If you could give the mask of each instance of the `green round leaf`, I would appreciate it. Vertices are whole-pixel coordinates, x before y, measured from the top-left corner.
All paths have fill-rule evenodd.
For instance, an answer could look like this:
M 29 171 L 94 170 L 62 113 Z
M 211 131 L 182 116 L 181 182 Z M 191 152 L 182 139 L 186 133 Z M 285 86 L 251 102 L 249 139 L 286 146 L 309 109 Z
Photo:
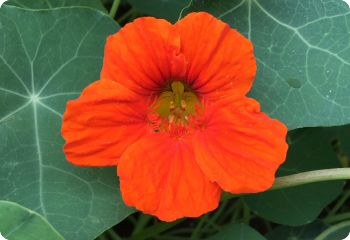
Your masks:
M 315 222 L 313 223 L 298 227 L 280 226 L 277 227 L 267 234 L 264 236 L 269 240 L 312 240 L 316 238 L 325 228 L 326 230 L 326 226 L 320 222 Z
M 6 5 L 0 9 L 0 164 L 0 198 L 16 202 L 41 214 L 67 239 L 92 239 L 104 231 L 122 220 L 133 211 L 124 205 L 120 196 L 116 168 L 96 168 L 78 167 L 68 163 L 62 150 L 64 143 L 60 133 L 62 116 L 67 100 L 76 98 L 85 86 L 99 78 L 105 41 L 107 36 L 117 31 L 119 27 L 111 18 L 99 11 L 88 8 L 75 7 L 59 8 L 51 10 L 28 10 Z
M 258 66 L 256 80 L 250 95 L 260 101 L 263 110 L 286 123 L 290 130 L 308 126 L 332 126 L 350 123 L 350 33 L 347 25 L 350 20 L 350 9 L 344 1 L 336 0 L 301 1 L 293 0 L 255 0 L 243 1 L 223 0 L 219 1 L 207 0 L 194 0 L 190 11 L 206 11 L 211 13 L 236 28 L 253 42 Z
M 82 6 L 94 8 L 101 10 L 105 12 L 106 12 L 106 10 L 102 4 L 103 3 L 99 0 L 71 0 L 67 1 L 59 0 L 37 0 L 33 1 L 23 0 L 9 0 L 4 3 L 6 4 L 28 9 L 48 9 L 64 7 L 77 6 Z
M 336 239 L 343 240 L 347 240 L 346 238 L 349 234 L 350 236 L 350 221 L 346 221 L 337 224 L 330 227 L 314 239 L 317 240 L 338 240 Z
M 36 213 L 15 203 L 6 201 L 0 201 L 0 231 L 1 235 L 10 240 L 35 240 L 39 239 L 52 240 L 63 240 L 63 238 L 43 217 Z
M 187 6 L 189 2 L 189 0 L 128 0 L 128 2 L 140 12 L 149 15 L 160 18 L 166 19 L 172 22 L 176 22 L 178 20 L 181 10 Z
M 213 236 L 208 238 L 205 239 L 207 240 L 231 240 L 235 239 L 246 240 L 267 240 L 255 230 L 249 226 L 245 224 L 241 223 L 241 224 L 228 225 L 223 228 L 220 232 Z
M 340 194 L 344 184 L 342 181 L 333 181 L 331 182 L 325 182 L 310 184 L 302 186 L 272 191 L 249 195 L 244 198 L 251 210 L 260 216 L 274 222 L 285 225 L 296 226 L 313 222 L 324 208 Z M 280 168 L 278 172 L 278 176 L 290 175 L 295 173 L 318 169 L 323 169 L 339 167 L 339 162 L 331 144 L 333 139 L 337 138 L 338 127 L 328 129 L 322 128 L 313 128 L 297 130 L 290 133 L 288 137 L 290 147 L 286 161 Z

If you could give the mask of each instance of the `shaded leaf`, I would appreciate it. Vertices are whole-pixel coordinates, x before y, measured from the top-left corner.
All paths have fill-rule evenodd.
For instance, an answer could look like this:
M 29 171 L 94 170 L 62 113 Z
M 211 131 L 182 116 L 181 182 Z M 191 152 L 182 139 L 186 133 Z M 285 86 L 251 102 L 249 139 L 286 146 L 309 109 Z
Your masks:
M 87 8 L 72 7 L 41 11 L 27 10 L 11 6 L 3 6 L 0 11 L 0 167 L 0 198 L 18 203 L 41 214 L 67 239 L 92 239 L 123 219 L 133 211 L 124 205 L 121 199 L 115 168 L 86 168 L 73 166 L 66 161 L 62 150 L 63 140 L 60 133 L 62 116 L 67 100 L 76 98 L 84 87 L 98 78 L 102 63 L 103 50 L 106 37 L 119 29 L 115 22 L 102 12 Z
M 251 209 L 260 216 L 274 222 L 286 225 L 295 226 L 313 222 L 324 208 L 340 194 L 344 184 L 341 180 L 328 182 L 315 183 L 302 186 L 266 192 L 250 195 L 244 198 Z M 339 162 L 331 144 L 332 140 L 337 137 L 338 127 L 332 128 L 311 128 L 292 131 L 288 136 L 290 149 L 289 149 L 286 162 L 281 166 L 277 174 L 279 176 L 283 176 L 311 170 L 332 168 L 339 167 Z
M 335 138 L 332 141 L 333 148 L 337 155 L 343 167 L 350 167 L 350 125 L 346 125 L 348 126 L 339 127 Z
M 128 2 L 140 12 L 149 15 L 160 18 L 167 19 L 168 21 L 175 22 L 178 20 L 181 10 L 188 5 L 189 1 L 190 0 L 146 0 L 148 1 L 142 0 L 128 0 Z
M 250 95 L 261 102 L 263 110 L 287 124 L 290 130 L 308 126 L 332 126 L 350 123 L 350 33 L 348 29 L 348 23 L 350 19 L 350 10 L 346 3 L 340 0 L 319 0 L 311 1 L 289 0 L 271 0 L 267 1 L 259 0 L 223 0 L 219 1 L 205 0 L 194 0 L 190 11 L 206 11 L 211 13 L 226 22 L 252 40 L 254 44 L 258 67 L 257 77 Z
M 265 236 L 268 240 L 282 240 L 280 239 L 289 240 L 314 240 L 322 231 L 326 229 L 326 226 L 320 222 L 316 222 L 299 227 L 279 226 L 275 228 Z
M 205 239 L 208 240 L 231 240 L 235 239 L 246 240 L 264 240 L 266 239 L 255 230 L 249 226 L 245 224 L 241 223 L 241 224 L 228 225 L 223 228 L 222 229 L 219 233 L 211 237 Z
M 15 203 L 6 201 L 0 201 L 0 233 L 6 238 L 12 240 L 24 240 L 22 239 L 31 240 L 43 239 L 50 240 L 63 240 L 63 238 L 43 217 L 36 213 Z
M 338 240 L 336 239 L 342 240 L 346 240 L 349 238 L 346 236 L 350 236 L 350 221 L 345 221 L 332 226 L 331 226 L 318 236 L 314 239 L 317 240 Z

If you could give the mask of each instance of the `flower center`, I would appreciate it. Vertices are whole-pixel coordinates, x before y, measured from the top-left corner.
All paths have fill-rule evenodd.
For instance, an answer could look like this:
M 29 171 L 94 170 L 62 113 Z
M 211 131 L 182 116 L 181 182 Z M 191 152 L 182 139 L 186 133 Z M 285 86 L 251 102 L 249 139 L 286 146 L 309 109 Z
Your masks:
M 190 118 L 196 114 L 196 105 L 200 106 L 200 102 L 197 97 L 193 92 L 186 90 L 184 84 L 180 81 L 173 81 L 171 84 L 171 91 L 165 91 L 161 93 L 155 104 L 155 111 L 161 119 L 160 130 L 174 131 L 184 133 L 188 132 Z

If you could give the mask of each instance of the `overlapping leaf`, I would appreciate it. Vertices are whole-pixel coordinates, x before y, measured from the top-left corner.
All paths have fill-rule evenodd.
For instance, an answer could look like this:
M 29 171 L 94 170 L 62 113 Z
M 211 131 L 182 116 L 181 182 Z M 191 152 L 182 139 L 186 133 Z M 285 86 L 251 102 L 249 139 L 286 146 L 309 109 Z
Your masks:
M 279 226 L 268 232 L 265 236 L 268 240 L 278 240 L 284 239 L 305 240 L 312 240 L 314 239 L 328 227 L 321 222 L 315 222 L 310 224 L 309 224 L 298 227 L 280 226 Z
M 258 65 L 258 71 L 255 83 L 250 95 L 260 101 L 264 110 L 272 116 L 281 120 L 287 124 L 290 130 L 296 128 L 311 126 L 330 126 L 350 123 L 350 34 L 348 24 L 350 20 L 350 9 L 343 0 L 312 0 L 308 1 L 298 0 L 223 0 L 219 1 L 205 0 L 193 0 L 189 11 L 206 11 L 211 13 L 236 28 L 253 42 Z
M 245 198 L 249 206 L 255 213 L 264 218 L 274 222 L 286 225 L 295 226 L 313 222 L 324 208 L 341 193 L 343 182 L 330 182 L 314 183 L 308 185 L 250 195 Z M 296 130 L 289 135 L 289 141 L 290 147 L 286 163 L 281 166 L 277 174 L 281 176 L 318 169 L 339 167 L 339 161 L 332 145 L 337 140 L 343 143 L 339 137 L 339 132 L 347 133 L 350 137 L 350 130 L 346 125 L 345 127 L 321 128 L 315 128 Z M 343 145 L 345 149 L 350 146 Z
M 349 220 L 347 221 L 341 222 L 332 226 L 331 226 L 315 238 L 315 240 L 335 240 L 337 239 L 346 240 L 349 238 L 350 234 L 350 222 Z
M 15 203 L 6 201 L 0 201 L 0 231 L 1 235 L 7 239 L 14 240 L 36 240 L 40 239 L 51 240 L 63 240 L 63 238 L 43 217 L 36 213 Z
M 250 240 L 266 240 L 263 236 L 259 234 L 256 230 L 245 224 L 241 223 L 241 224 L 226 225 L 219 233 L 211 237 L 207 238 L 207 240 L 231 240 L 235 239 Z
M 102 232 L 120 221 L 132 212 L 122 202 L 118 189 L 119 189 L 115 168 L 88 168 L 76 167 L 66 162 L 62 149 L 63 143 L 60 132 L 62 115 L 67 100 L 77 97 L 83 88 L 98 78 L 102 62 L 103 50 L 106 36 L 115 32 L 119 28 L 113 20 L 99 11 L 88 8 L 73 7 L 39 11 L 26 10 L 12 6 L 3 6 L 0 11 L 0 179 L 0 198 L 18 203 L 41 214 L 67 239 L 92 239 Z

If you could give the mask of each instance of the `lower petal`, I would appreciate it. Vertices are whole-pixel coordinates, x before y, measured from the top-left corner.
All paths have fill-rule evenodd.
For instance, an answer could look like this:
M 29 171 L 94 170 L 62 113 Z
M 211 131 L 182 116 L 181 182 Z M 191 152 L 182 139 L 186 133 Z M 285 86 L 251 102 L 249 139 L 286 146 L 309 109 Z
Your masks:
M 210 182 L 202 172 L 195 161 L 192 147 L 186 142 L 180 139 L 170 138 L 167 134 L 158 133 L 144 138 L 128 148 L 121 158 L 118 167 L 118 174 L 120 178 L 120 186 L 124 202 L 128 205 L 133 206 L 146 213 L 154 215 L 160 219 L 166 221 L 172 221 L 182 217 L 196 217 L 201 215 L 216 208 L 218 204 L 221 192 L 217 184 Z
M 127 146 L 135 142 L 145 134 L 147 126 L 146 120 L 147 112 L 146 105 L 142 98 L 140 101 L 137 96 L 119 84 L 111 81 L 97 81 L 86 87 L 78 99 L 68 102 L 66 110 L 63 117 L 62 130 L 62 135 L 66 142 L 64 146 L 64 150 L 67 160 L 77 165 L 88 166 L 99 166 L 116 165 L 119 158 Z
M 251 193 L 263 191 L 272 186 L 277 168 L 284 162 L 288 146 L 285 139 L 287 132 L 285 125 L 278 121 L 270 118 L 265 114 L 260 111 L 259 103 L 252 99 L 246 98 L 244 100 L 224 107 L 217 107 L 209 110 L 203 120 L 204 128 L 196 133 L 193 139 L 193 144 L 197 162 L 208 178 L 212 181 L 217 182 L 220 187 L 226 191 L 234 193 Z

